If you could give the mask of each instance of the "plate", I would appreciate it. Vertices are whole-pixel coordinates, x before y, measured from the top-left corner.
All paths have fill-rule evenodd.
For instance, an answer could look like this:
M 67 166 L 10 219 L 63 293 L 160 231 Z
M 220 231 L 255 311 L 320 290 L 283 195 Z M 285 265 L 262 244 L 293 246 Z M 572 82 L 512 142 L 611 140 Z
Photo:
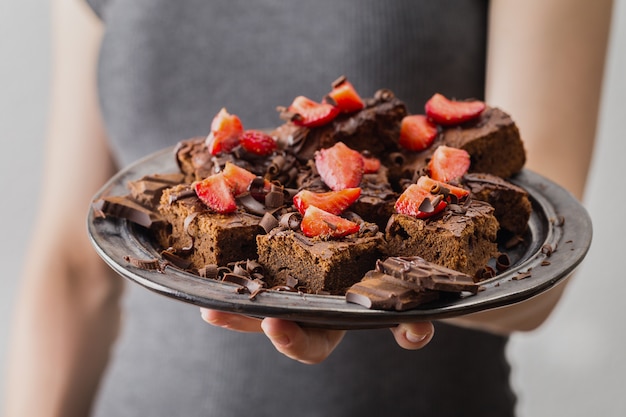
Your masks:
M 556 184 L 529 170 L 524 170 L 510 180 L 529 192 L 533 208 L 524 245 L 508 252 L 513 265 L 503 273 L 482 283 L 484 290 L 475 295 L 469 295 L 430 303 L 415 309 L 404 312 L 373 310 L 347 302 L 343 296 L 315 295 L 269 291 L 258 294 L 254 300 L 249 299 L 249 295 L 236 293 L 236 285 L 203 278 L 172 267 L 166 267 L 163 272 L 142 269 L 129 264 L 124 258 L 129 256 L 141 259 L 156 259 L 160 256 L 143 229 L 123 219 L 95 217 L 90 208 L 88 216 L 88 232 L 95 249 L 108 265 L 125 278 L 159 294 L 184 302 L 214 309 L 260 317 L 275 317 L 292 320 L 307 326 L 341 329 L 371 328 L 392 326 L 402 322 L 443 319 L 496 308 L 526 300 L 551 288 L 572 272 L 586 256 L 592 240 L 592 225 L 588 213 L 571 194 Z M 94 200 L 104 196 L 127 194 L 126 183 L 150 174 L 174 172 L 178 170 L 172 148 L 167 148 L 138 161 L 119 172 L 94 196 Z

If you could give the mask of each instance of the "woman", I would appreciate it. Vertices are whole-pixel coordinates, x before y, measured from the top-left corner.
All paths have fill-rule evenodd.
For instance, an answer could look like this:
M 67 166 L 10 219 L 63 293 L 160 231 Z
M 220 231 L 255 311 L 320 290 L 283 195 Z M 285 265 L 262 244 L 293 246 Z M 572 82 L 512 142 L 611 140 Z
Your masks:
M 564 284 L 528 302 L 491 312 L 475 314 L 443 323 L 402 325 L 389 330 L 343 332 L 303 329 L 288 321 L 247 317 L 204 310 L 201 316 L 214 327 L 202 323 L 195 308 L 160 297 L 131 285 L 122 299 L 122 280 L 97 258 L 84 231 L 84 216 L 93 193 L 119 168 L 148 153 L 191 136 L 207 134 L 211 118 L 223 105 L 239 115 L 248 127 L 265 127 L 278 123 L 273 107 L 289 103 L 298 94 L 320 98 L 335 77 L 344 73 L 365 96 L 382 87 L 390 88 L 416 113 L 432 93 L 481 98 L 510 112 L 519 124 L 528 151 L 529 167 L 555 180 L 581 198 L 594 137 L 611 7 L 611 1 L 472 1 L 406 2 L 350 1 L 282 2 L 275 0 L 248 2 L 231 0 L 222 2 L 134 0 L 90 1 L 94 13 L 81 0 L 56 0 L 53 7 L 54 37 L 53 85 L 44 195 L 17 310 L 7 393 L 7 416 L 86 415 L 236 415 L 379 415 L 390 410 L 411 415 L 513 415 L 515 398 L 510 388 L 504 350 L 509 332 L 535 329 L 547 316 L 563 291 Z

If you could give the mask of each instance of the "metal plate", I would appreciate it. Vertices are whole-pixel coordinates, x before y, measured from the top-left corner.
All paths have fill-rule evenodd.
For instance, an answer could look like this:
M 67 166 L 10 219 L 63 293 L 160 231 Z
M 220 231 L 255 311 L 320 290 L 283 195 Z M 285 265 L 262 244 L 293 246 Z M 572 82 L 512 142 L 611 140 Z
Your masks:
M 137 268 L 125 261 L 126 255 L 146 260 L 159 257 L 158 252 L 143 229 L 121 218 L 95 218 L 91 209 L 88 215 L 88 233 L 97 252 L 120 275 L 157 293 L 185 302 L 214 309 L 260 317 L 270 316 L 292 320 L 308 326 L 343 329 L 370 328 L 395 325 L 396 323 L 447 318 L 490 309 L 522 301 L 546 291 L 571 273 L 585 257 L 592 241 L 592 225 L 588 213 L 572 195 L 554 183 L 535 173 L 525 170 L 510 180 L 530 193 L 533 209 L 524 243 L 508 253 L 514 265 L 506 271 L 483 283 L 485 290 L 476 294 L 431 303 L 412 310 L 401 312 L 374 310 L 346 302 L 342 296 L 310 295 L 272 291 L 263 292 L 252 301 L 247 294 L 237 294 L 235 285 L 207 279 L 170 267 L 161 272 Z M 116 174 L 95 196 L 94 200 L 106 195 L 121 195 L 127 193 L 126 183 L 150 174 L 176 172 L 177 168 L 172 148 L 167 148 L 143 159 Z

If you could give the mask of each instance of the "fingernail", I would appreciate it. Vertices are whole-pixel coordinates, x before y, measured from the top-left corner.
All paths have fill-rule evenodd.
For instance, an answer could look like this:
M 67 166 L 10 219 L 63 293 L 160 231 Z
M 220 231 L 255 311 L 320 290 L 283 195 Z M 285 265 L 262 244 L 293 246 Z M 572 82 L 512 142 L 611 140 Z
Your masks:
M 429 334 L 418 334 L 408 331 L 407 331 L 405 336 L 408 341 L 412 343 L 417 343 L 421 342 L 427 338 Z

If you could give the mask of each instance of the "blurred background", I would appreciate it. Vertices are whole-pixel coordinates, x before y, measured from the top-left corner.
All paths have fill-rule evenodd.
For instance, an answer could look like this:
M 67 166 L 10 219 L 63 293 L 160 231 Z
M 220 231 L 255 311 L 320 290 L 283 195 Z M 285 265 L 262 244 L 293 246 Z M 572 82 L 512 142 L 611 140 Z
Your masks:
M 508 352 L 512 365 L 513 383 L 519 396 L 518 417 L 558 416 L 581 417 L 596 415 L 605 417 L 626 415 L 626 325 L 621 307 L 626 305 L 626 278 L 619 260 L 626 246 L 622 240 L 626 234 L 626 217 L 620 211 L 626 204 L 626 194 L 618 185 L 624 177 L 622 170 L 626 156 L 626 135 L 623 128 L 626 111 L 626 0 L 615 0 L 614 12 L 597 145 L 585 204 L 594 221 L 594 242 L 588 256 L 566 291 L 564 298 L 546 324 L 533 333 L 513 335 Z M 3 190 L 0 202 L 0 218 L 3 222 L 0 244 L 0 264 L 3 272 L 0 276 L 0 371 L 3 376 L 6 366 L 7 342 L 21 267 L 32 228 L 41 177 L 50 61 L 49 41 L 48 2 L 32 0 L 10 1 L 0 1 L 0 126 L 2 150 L 0 157 L 0 177 Z

